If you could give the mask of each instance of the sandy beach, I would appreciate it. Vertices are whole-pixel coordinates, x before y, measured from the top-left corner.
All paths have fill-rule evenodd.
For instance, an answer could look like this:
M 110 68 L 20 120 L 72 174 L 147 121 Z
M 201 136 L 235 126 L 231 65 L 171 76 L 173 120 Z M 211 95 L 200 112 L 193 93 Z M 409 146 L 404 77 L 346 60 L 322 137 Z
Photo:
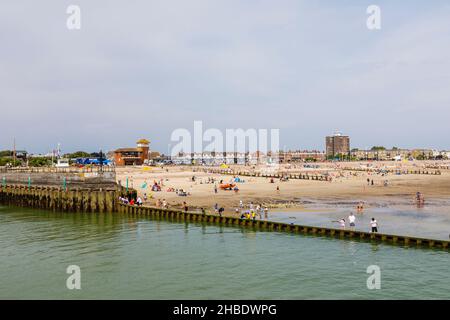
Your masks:
M 233 175 L 204 172 L 190 166 L 142 167 L 117 167 L 117 180 L 125 187 L 127 178 L 129 187 L 136 189 L 141 196 L 147 194 L 147 205 L 155 205 L 157 199 L 166 200 L 170 207 L 180 207 L 185 200 L 190 209 L 203 207 L 210 212 L 216 203 L 225 209 L 225 214 L 233 214 L 241 199 L 246 206 L 251 202 L 268 206 L 272 211 L 283 210 L 291 210 L 299 212 L 315 210 L 314 207 L 320 208 L 322 204 L 356 204 L 363 200 L 367 206 L 382 205 L 415 205 L 414 198 L 416 192 L 420 192 L 425 196 L 426 204 L 442 201 L 450 198 L 450 170 L 444 168 L 448 163 L 436 163 L 428 161 L 416 161 L 405 163 L 386 162 L 366 163 L 360 162 L 338 163 L 315 163 L 313 169 L 308 165 L 299 164 L 293 165 L 281 165 L 277 172 L 292 173 L 325 174 L 332 177 L 332 181 L 321 181 L 290 179 L 284 182 L 277 178 L 272 184 L 269 178 L 243 176 L 239 177 L 243 182 L 236 183 L 240 191 L 221 190 L 219 186 L 221 179 L 225 184 L 235 177 Z M 263 166 L 229 166 L 236 171 L 264 172 L 267 168 Z M 421 174 L 402 174 L 408 170 L 426 170 L 430 172 L 440 171 L 441 175 Z M 150 189 L 155 182 L 161 184 L 161 191 L 154 192 Z M 188 196 L 178 196 L 175 189 L 186 191 Z M 389 173 L 375 171 L 383 168 L 398 171 Z M 360 171 L 368 167 L 371 172 Z M 304 205 L 312 202 L 314 206 Z M 218 191 L 214 193 L 216 184 Z M 219 169 L 217 166 L 209 169 Z M 213 178 L 215 182 L 209 182 Z

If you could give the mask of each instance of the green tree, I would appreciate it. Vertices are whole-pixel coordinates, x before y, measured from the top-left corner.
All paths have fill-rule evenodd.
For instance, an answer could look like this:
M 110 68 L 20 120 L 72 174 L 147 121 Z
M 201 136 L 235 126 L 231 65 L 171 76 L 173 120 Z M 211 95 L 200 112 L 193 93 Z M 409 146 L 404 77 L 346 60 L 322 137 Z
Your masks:
M 15 163 L 14 160 L 10 157 L 3 157 L 1 158 L 0 159 L 0 166 L 12 165 L 13 166 L 19 166 L 21 165 L 21 161 L 19 160 L 15 160 Z
M 91 154 L 87 152 L 83 151 L 77 151 L 77 152 L 65 154 L 64 157 L 69 159 L 82 158 L 86 158 L 91 156 Z
M 52 164 L 51 160 L 50 158 L 42 157 L 34 157 L 28 159 L 28 165 L 31 167 L 37 167 L 48 166 Z
M 3 157 L 11 157 L 13 154 L 14 153 L 10 150 L 2 150 L 4 151 L 0 151 L 0 158 Z

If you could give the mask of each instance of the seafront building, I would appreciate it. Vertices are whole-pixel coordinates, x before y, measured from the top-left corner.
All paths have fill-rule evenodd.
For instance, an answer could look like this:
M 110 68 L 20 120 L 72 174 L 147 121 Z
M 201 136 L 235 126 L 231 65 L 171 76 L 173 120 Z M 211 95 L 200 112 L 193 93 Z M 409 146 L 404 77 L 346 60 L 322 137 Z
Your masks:
M 365 150 L 353 149 L 351 152 L 351 157 L 355 160 L 377 160 L 382 161 L 397 160 L 397 161 L 405 159 L 408 160 L 416 159 L 421 160 L 431 159 L 448 158 L 449 152 L 445 151 L 440 151 L 429 149 L 402 149 L 396 148 L 388 149 L 378 148 L 374 148 L 369 150 Z
M 332 136 L 327 136 L 326 139 L 326 157 L 328 158 L 332 158 L 342 156 L 348 156 L 350 153 L 350 140 L 349 136 L 342 135 L 341 133 L 337 132 Z
M 233 152 L 214 152 L 192 153 L 180 153 L 177 155 L 171 157 L 172 162 L 176 164 L 196 164 L 213 165 L 228 164 L 251 165 L 274 163 L 287 163 L 311 161 L 321 161 L 325 160 L 325 152 L 316 150 L 309 151 L 307 150 L 297 150 L 295 151 L 290 151 L 268 152 L 267 154 L 259 151 L 243 153 Z
M 279 162 L 282 163 L 293 163 L 297 162 L 316 161 L 322 161 L 326 160 L 326 155 L 324 151 L 314 150 L 296 150 L 294 151 L 289 151 L 285 152 L 281 151 L 279 153 Z
M 113 153 L 114 162 L 116 166 L 137 165 L 141 165 L 148 162 L 149 158 L 150 150 L 149 146 L 150 142 L 145 139 L 140 139 L 136 144 L 138 145 L 134 148 L 122 148 L 116 149 Z
M 177 155 L 171 157 L 172 162 L 176 164 L 186 164 L 184 165 L 193 164 L 215 165 L 226 164 L 238 164 L 242 165 L 249 164 L 258 164 L 262 161 L 266 160 L 266 156 L 259 152 L 250 153 L 228 152 L 212 152 L 194 153 L 180 153 Z

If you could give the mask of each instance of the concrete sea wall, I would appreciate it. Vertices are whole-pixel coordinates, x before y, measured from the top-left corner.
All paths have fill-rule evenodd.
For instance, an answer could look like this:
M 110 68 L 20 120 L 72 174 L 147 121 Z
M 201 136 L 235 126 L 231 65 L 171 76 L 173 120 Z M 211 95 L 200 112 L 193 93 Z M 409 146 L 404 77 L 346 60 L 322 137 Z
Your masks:
M 101 188 L 105 189 L 110 188 L 115 188 L 116 184 L 116 175 L 114 170 L 106 169 L 101 171 L 97 169 L 59 168 L 0 168 L 0 184 L 4 185 L 19 184 L 37 186 L 46 186 L 76 188 Z

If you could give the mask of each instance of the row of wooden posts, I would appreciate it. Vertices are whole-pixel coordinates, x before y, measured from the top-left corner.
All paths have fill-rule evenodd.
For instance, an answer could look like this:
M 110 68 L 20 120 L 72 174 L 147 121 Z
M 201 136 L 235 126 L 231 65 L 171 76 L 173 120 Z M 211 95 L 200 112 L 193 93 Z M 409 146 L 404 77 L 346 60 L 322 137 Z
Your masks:
M 432 175 L 441 175 L 441 171 L 437 170 L 433 171 L 425 170 L 418 170 L 390 169 L 384 169 L 364 168 L 357 168 L 345 167 L 347 168 L 342 168 L 342 170 L 352 171 L 373 172 L 396 173 L 407 174 L 411 174 Z
M 307 173 L 305 174 L 289 174 L 285 173 L 269 174 L 256 172 L 240 171 L 236 171 L 228 169 L 211 169 L 203 168 L 199 169 L 206 173 L 211 173 L 224 175 L 243 176 L 256 177 L 260 177 L 278 179 L 284 178 L 293 179 L 311 180 L 320 181 L 331 181 L 331 177 L 325 175 L 317 174 L 311 175 Z
M 198 213 L 199 212 L 186 212 L 179 210 L 166 209 L 143 206 L 132 206 L 124 204 L 119 204 L 118 209 L 120 213 L 135 216 L 149 217 L 153 219 L 163 220 L 179 222 L 205 223 L 223 226 L 248 227 L 255 230 L 266 231 L 273 231 L 329 237 L 344 239 L 348 239 L 379 242 L 384 243 L 405 246 L 415 246 L 448 250 L 450 242 L 445 240 L 441 240 L 404 236 L 376 233 L 372 233 L 347 229 L 340 229 L 321 227 L 308 226 L 263 220 L 258 220 L 244 219 L 237 217 L 232 217 Z

